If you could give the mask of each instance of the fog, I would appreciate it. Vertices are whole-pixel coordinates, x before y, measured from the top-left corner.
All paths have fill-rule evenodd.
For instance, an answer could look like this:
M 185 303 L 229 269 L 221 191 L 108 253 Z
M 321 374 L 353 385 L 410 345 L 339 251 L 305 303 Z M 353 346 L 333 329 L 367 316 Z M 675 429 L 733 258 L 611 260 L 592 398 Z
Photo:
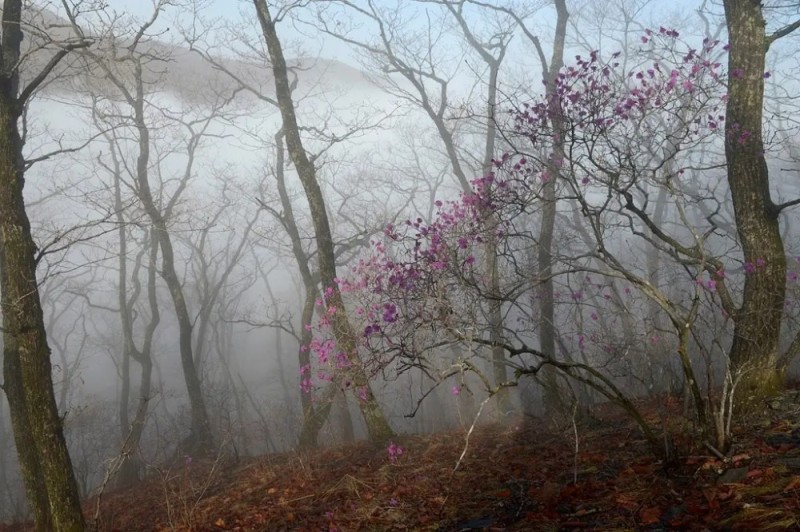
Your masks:
M 430 286 L 396 299 L 400 319 L 385 319 L 380 339 L 364 331 L 358 353 L 383 416 L 397 434 L 428 433 L 521 415 L 554 417 L 604 401 L 662 393 L 690 395 L 685 366 L 693 366 L 704 394 L 725 381 L 735 324 L 723 309 L 726 296 L 739 305 L 751 264 L 745 260 L 726 178 L 724 137 L 705 118 L 722 112 L 724 87 L 709 78 L 703 91 L 669 101 L 614 138 L 574 137 L 568 150 L 515 129 L 514 114 L 545 96 L 539 55 L 525 33 L 539 37 L 543 58 L 552 55 L 557 14 L 549 3 L 510 14 L 467 1 L 460 19 L 441 2 L 409 2 L 406 9 L 379 1 L 380 22 L 346 2 L 313 2 L 280 11 L 279 26 L 300 132 L 326 202 L 340 280 L 358 280 L 371 256 L 407 261 L 415 238 L 430 247 L 426 231 L 472 193 L 463 184 L 489 174 L 506 175 L 515 194 L 475 241 L 462 225 L 447 226 L 461 270 L 428 271 Z M 129 435 L 137 408 L 147 407 L 136 451 L 136 479 L 187 454 L 186 440 L 194 434 L 174 291 L 153 240 L 159 229 L 151 211 L 162 217 L 174 251 L 174 268 L 191 323 L 192 354 L 217 451 L 242 457 L 293 450 L 300 444 L 305 404 L 334 403 L 315 441 L 330 446 L 371 436 L 362 413 L 364 384 L 330 377 L 338 370 L 305 343 L 334 335 L 320 323 L 326 314 L 313 212 L 288 148 L 271 66 L 252 4 L 240 3 L 241 16 L 225 2 L 156 3 L 156 23 L 143 27 L 153 12 L 149 2 L 112 1 L 77 18 L 93 46 L 72 52 L 30 102 L 24 117 L 26 170 L 25 200 L 39 254 L 37 269 L 57 401 L 82 498 L 98 493 Z M 605 62 L 621 51 L 621 64 L 608 79 L 621 86 L 654 61 L 666 65 L 688 47 L 703 48 L 703 36 L 726 41 L 722 7 L 708 4 L 701 16 L 680 4 L 621 0 L 608 2 L 601 18 L 591 3 L 571 2 L 564 57 L 566 68 L 596 49 Z M 795 104 L 787 87 L 798 87 L 791 58 L 799 37 L 791 36 L 770 51 L 765 138 L 772 199 L 779 205 L 799 197 Z M 5 395 L 0 402 L 0 523 L 29 517 Z M 779 214 L 789 278 L 780 344 L 785 351 L 797 334 L 798 211 L 787 208 Z M 358 336 L 387 305 L 370 288 L 344 293 L 348 315 Z M 59 5 L 47 3 L 34 22 L 64 39 L 74 31 Z M 657 225 L 655 229 L 628 211 L 622 185 L 601 173 L 617 163 L 632 184 L 625 191 Z M 639 36 L 668 22 L 681 30 L 681 40 L 647 49 Z M 547 273 L 538 262 L 548 201 L 552 201 L 555 223 Z M 34 76 L 51 50 L 31 36 L 22 78 Z M 154 364 L 147 397 L 140 397 L 145 359 Z M 679 317 L 690 317 L 691 341 L 674 330 Z M 541 302 L 552 287 L 552 322 L 546 323 Z M 320 303 L 302 320 L 310 285 Z M 148 132 L 149 161 L 141 168 L 143 124 Z M 302 389 L 304 355 L 310 365 L 311 391 Z M 140 178 L 146 173 L 153 207 L 146 206 Z M 560 176 L 549 200 L 546 175 L 555 170 Z M 548 326 L 554 330 L 552 353 L 544 352 Z M 716 48 L 708 61 L 727 61 Z M 563 398 L 556 410 L 548 389 Z M 558 138 L 547 124 L 541 137 Z M 476 265 L 466 272 L 464 251 Z M 726 274 L 713 277 L 712 262 Z M 342 388 L 325 397 L 327 386 Z

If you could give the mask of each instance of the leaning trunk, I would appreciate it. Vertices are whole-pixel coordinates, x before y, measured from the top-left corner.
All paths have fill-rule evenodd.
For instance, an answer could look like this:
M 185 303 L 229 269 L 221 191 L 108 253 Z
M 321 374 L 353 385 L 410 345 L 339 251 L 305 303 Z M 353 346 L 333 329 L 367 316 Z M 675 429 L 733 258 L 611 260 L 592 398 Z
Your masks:
M 316 171 L 302 144 L 292 99 L 286 64 L 274 23 L 264 0 L 253 0 L 270 56 L 275 83 L 277 100 L 279 104 L 288 151 L 303 186 L 309 205 L 317 242 L 320 278 L 326 290 L 330 290 L 326 303 L 337 310 L 333 315 L 332 324 L 338 346 L 350 358 L 353 386 L 360 392 L 359 404 L 371 441 L 389 440 L 393 433 L 369 385 L 368 377 L 358 356 L 356 337 L 348 318 L 345 305 L 338 287 L 333 242 L 325 202 L 316 175 Z

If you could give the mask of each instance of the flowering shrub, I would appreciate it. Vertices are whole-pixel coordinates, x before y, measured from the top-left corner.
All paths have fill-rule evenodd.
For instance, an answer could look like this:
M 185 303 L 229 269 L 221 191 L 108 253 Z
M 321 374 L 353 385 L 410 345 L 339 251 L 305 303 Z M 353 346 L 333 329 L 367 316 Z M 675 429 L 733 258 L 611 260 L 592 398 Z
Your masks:
M 624 288 L 629 298 L 631 286 L 644 286 L 612 254 L 604 235 L 625 229 L 648 239 L 651 232 L 682 254 L 681 237 L 648 225 L 648 187 L 666 188 L 678 202 L 683 196 L 683 153 L 690 148 L 718 141 L 726 97 L 718 41 L 705 40 L 699 49 L 684 47 L 676 31 L 663 28 L 643 34 L 640 54 L 628 60 L 640 66 L 621 73 L 618 53 L 605 62 L 596 51 L 576 58 L 576 63 L 563 69 L 556 79 L 555 102 L 544 99 L 524 103 L 511 113 L 516 149 L 495 159 L 491 173 L 472 182 L 472 192 L 452 201 L 437 201 L 433 220 L 418 218 L 386 227 L 383 238 L 373 241 L 369 250 L 337 284 L 353 312 L 351 318 L 360 332 L 358 355 L 371 378 L 393 367 L 398 373 L 415 366 L 427 372 L 437 368 L 433 351 L 451 345 L 485 341 L 488 330 L 484 313 L 487 297 L 499 297 L 513 313 L 504 325 L 511 336 L 524 345 L 535 345 L 537 332 L 535 298 L 538 280 L 525 261 L 537 251 L 532 214 L 541 206 L 544 186 L 555 179 L 562 198 L 577 203 L 598 246 L 598 256 L 632 283 Z M 562 293 L 559 303 L 587 310 L 586 321 L 573 334 L 580 352 L 586 350 L 588 341 L 611 357 L 621 345 L 599 310 L 612 299 L 608 290 L 592 288 L 609 284 L 589 281 Z M 327 306 L 325 296 L 318 301 L 318 317 L 310 346 L 317 370 L 302 368 L 301 387 L 309 392 L 315 380 L 328 381 L 337 373 L 346 375 L 349 357 L 335 350 L 331 318 L 338 309 Z M 722 264 L 697 262 L 689 286 L 714 292 L 725 279 Z M 497 294 L 485 269 L 487 246 L 491 241 L 500 274 L 500 290 Z M 589 260 L 578 255 L 564 260 L 568 271 L 588 268 Z M 740 142 L 747 142 L 749 132 L 736 130 Z M 526 353 L 542 356 L 534 349 L 525 347 Z M 587 306 L 590 291 L 596 307 Z M 462 390 L 455 385 L 450 389 L 455 396 Z M 345 377 L 342 382 L 345 387 L 354 385 Z
M 457 201 L 436 202 L 437 216 L 432 222 L 426 223 L 419 217 L 398 227 L 387 225 L 383 240 L 373 240 L 368 254 L 352 266 L 347 277 L 337 280 L 341 292 L 352 309 L 351 321 L 361 333 L 359 349 L 364 366 L 371 377 L 384 370 L 395 360 L 402 366 L 419 364 L 420 356 L 443 341 L 442 333 L 452 335 L 454 329 L 471 325 L 480 303 L 475 296 L 463 291 L 464 285 L 483 293 L 488 289 L 488 280 L 478 266 L 482 244 L 490 238 L 500 238 L 509 225 L 497 216 L 504 211 L 500 207 L 514 204 L 507 199 L 513 195 L 504 182 L 496 182 L 493 174 L 472 182 L 474 193 L 462 195 Z M 319 317 L 313 327 L 314 339 L 306 348 L 313 353 L 317 371 L 313 373 L 310 367 L 301 367 L 301 388 L 308 393 L 312 390 L 314 381 L 330 381 L 335 372 L 348 370 L 348 356 L 336 351 L 331 318 L 337 309 L 327 306 L 325 296 L 316 302 Z M 347 388 L 353 384 L 345 377 L 343 384 Z

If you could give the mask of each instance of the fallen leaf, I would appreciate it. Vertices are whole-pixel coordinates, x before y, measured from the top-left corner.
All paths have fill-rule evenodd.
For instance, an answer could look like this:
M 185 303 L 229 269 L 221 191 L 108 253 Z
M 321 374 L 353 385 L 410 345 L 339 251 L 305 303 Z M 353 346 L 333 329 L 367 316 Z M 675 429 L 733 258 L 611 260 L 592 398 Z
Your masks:
M 639 503 L 626 497 L 622 496 L 618 496 L 615 501 L 618 506 L 626 510 L 631 511 L 635 511 L 639 507 Z
M 783 492 L 794 491 L 792 490 L 800 489 L 800 476 L 793 476 L 785 487 L 784 486 Z
M 761 470 L 757 469 L 753 470 L 749 470 L 747 474 L 747 478 L 757 478 L 763 475 L 765 473 Z
M 649 526 L 658 523 L 660 520 L 662 513 L 661 509 L 657 507 L 649 507 L 651 508 L 646 508 L 640 511 L 640 519 L 641 525 L 645 526 Z

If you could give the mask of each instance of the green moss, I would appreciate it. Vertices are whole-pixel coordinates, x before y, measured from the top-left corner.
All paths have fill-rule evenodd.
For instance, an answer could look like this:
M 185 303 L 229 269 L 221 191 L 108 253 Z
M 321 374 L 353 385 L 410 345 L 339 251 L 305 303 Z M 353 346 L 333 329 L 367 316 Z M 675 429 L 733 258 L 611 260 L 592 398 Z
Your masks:
M 784 391 L 786 382 L 785 373 L 772 367 L 753 369 L 743 375 L 736 389 L 735 406 L 736 412 L 740 414 L 748 414 L 763 410 L 768 399 L 772 398 Z

